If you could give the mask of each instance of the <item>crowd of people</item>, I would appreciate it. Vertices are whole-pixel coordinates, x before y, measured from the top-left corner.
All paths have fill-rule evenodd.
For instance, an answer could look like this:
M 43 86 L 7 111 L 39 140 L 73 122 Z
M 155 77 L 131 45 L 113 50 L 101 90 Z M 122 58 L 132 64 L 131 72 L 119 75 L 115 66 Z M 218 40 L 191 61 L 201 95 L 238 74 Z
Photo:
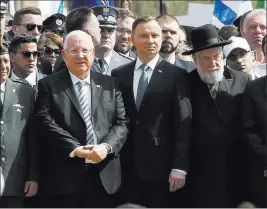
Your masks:
M 162 14 L 157 17 L 147 16 L 136 17 L 131 11 L 108 6 L 82 7 L 72 9 L 66 17 L 61 14 L 54 14 L 43 21 L 41 9 L 32 7 L 22 8 L 15 13 L 10 31 L 5 29 L 6 5 L 1 3 L 0 62 L 1 91 L 0 110 L 0 160 L 1 186 L 0 207 L 192 207 L 237 207 L 245 203 L 253 207 L 267 207 L 267 87 L 266 64 L 267 54 L 266 9 L 255 9 L 240 17 L 237 26 L 226 26 L 220 29 L 208 24 L 194 28 L 188 35 L 173 15 Z

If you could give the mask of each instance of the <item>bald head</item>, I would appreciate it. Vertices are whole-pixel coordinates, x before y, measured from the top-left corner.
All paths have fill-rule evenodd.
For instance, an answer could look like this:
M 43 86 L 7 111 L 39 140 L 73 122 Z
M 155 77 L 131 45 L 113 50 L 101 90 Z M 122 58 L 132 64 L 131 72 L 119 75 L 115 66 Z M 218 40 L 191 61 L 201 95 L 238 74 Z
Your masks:
M 88 42 L 88 47 L 92 48 L 94 47 L 91 35 L 90 35 L 87 33 L 81 30 L 77 30 L 70 32 L 66 37 L 64 43 L 64 49 L 68 49 L 73 47 L 71 46 L 73 42 L 79 42 L 81 41 Z

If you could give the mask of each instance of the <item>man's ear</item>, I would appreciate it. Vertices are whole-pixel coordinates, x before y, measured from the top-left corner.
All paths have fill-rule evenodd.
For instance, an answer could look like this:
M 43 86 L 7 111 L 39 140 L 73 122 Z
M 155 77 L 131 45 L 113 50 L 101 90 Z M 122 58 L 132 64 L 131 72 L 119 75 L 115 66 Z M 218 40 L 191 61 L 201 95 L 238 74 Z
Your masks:
M 61 51 L 62 56 L 64 60 L 65 63 L 66 60 L 66 55 L 67 57 L 66 52 L 63 48 Z
M 241 27 L 240 30 L 241 37 L 243 37 L 244 39 L 245 35 L 245 31 L 244 27 Z
M 11 51 L 10 56 L 10 60 L 13 64 L 15 61 L 15 53 L 12 53 Z
M 134 46 L 135 46 L 133 33 L 131 36 L 131 41 Z
M 16 36 L 17 34 L 18 29 L 16 25 L 12 25 L 12 31 Z

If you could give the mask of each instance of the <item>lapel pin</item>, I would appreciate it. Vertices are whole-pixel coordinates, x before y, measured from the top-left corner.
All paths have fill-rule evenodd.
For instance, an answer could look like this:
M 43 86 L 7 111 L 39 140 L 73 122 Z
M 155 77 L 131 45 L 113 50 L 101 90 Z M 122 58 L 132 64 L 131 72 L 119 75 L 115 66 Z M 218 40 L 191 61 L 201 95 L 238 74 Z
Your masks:
M 96 87 L 100 88 L 100 85 L 96 85 Z
M 160 73 L 162 73 L 162 71 L 160 70 L 157 71 Z
M 13 93 L 14 92 L 17 90 L 13 89 Z

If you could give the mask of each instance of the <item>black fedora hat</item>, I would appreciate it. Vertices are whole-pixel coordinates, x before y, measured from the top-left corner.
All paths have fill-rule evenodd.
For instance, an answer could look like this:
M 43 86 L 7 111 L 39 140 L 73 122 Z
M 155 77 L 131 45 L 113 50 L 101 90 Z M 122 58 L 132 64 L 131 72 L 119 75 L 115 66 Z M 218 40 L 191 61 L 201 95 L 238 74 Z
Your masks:
M 223 41 L 219 38 L 218 33 L 215 27 L 216 26 L 214 26 L 210 24 L 207 24 L 202 26 L 194 28 L 191 32 L 191 37 L 193 48 L 192 50 L 186 51 L 181 54 L 184 55 L 189 55 L 194 53 L 200 51 L 211 48 L 222 46 L 229 44 L 232 42 L 231 40 Z

